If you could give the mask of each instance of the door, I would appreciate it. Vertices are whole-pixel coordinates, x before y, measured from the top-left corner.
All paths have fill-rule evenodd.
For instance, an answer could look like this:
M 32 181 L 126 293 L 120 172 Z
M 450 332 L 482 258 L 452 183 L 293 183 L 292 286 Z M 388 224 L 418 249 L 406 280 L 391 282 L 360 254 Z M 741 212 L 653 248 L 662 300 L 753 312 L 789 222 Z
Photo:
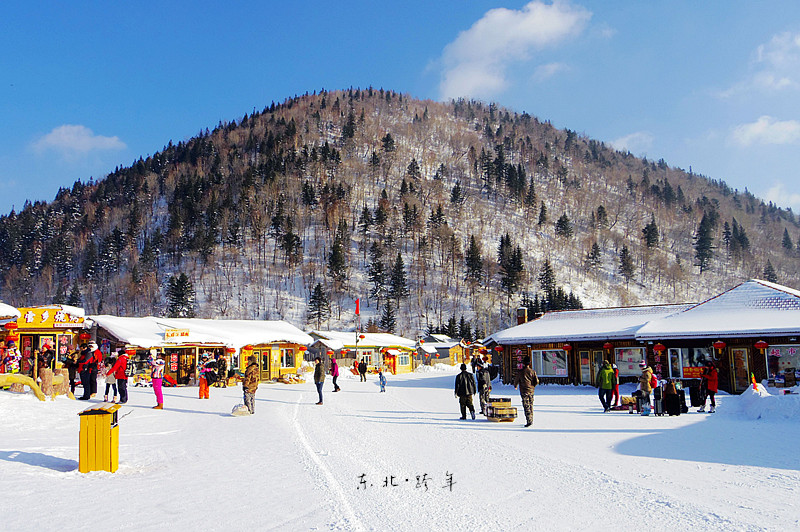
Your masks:
M 744 391 L 750 384 L 748 359 L 748 348 L 730 348 L 730 365 L 733 390 L 736 392 Z
M 270 371 L 271 363 L 270 365 L 271 352 L 270 348 L 256 353 L 260 361 L 260 372 L 261 370 L 260 379 L 261 381 L 271 380 Z
M 579 351 L 578 353 L 580 361 L 580 379 L 582 384 L 591 384 L 592 380 L 592 371 L 590 361 L 590 351 Z
M 599 371 L 602 367 L 605 359 L 605 354 L 603 350 L 593 350 L 592 353 L 592 383 L 596 385 L 596 378 Z

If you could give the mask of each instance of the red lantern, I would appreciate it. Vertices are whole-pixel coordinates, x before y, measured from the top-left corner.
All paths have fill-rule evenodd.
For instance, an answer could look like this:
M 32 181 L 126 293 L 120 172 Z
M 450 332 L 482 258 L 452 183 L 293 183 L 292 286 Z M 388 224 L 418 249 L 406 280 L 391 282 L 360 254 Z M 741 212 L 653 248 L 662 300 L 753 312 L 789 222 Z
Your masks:
M 333 356 L 335 354 L 333 350 L 329 350 L 325 353 L 329 356 Z
M 758 349 L 762 351 L 769 347 L 768 343 L 762 340 L 760 340 L 753 345 Z
M 132 347 L 129 347 L 125 349 L 125 351 L 126 355 L 131 356 L 131 357 L 136 355 L 136 349 Z
M 499 346 L 495 346 L 494 350 L 499 353 L 500 353 L 505 349 L 502 346 L 498 345 Z
M 565 343 L 563 346 L 563 350 L 567 351 L 565 352 L 570 352 L 573 348 L 570 343 Z
M 6 341 L 13 341 L 15 342 L 19 340 L 19 335 L 15 334 L 8 334 L 6 337 Z
M 18 329 L 18 325 L 15 321 L 11 321 L 4 324 L 4 328 L 9 331 Z
M 307 346 L 303 345 L 302 345 L 298 347 L 298 350 L 301 352 L 305 352 L 307 350 Z
M 435 355 L 437 359 L 438 357 L 439 359 L 440 355 L 438 353 Z
M 659 343 L 656 343 L 653 348 L 654 352 L 659 353 L 663 352 L 666 348 L 663 344 Z
M 232 347 L 228 347 L 227 349 L 226 347 L 226 353 L 230 354 L 234 354 L 236 351 L 236 349 Z
M 365 339 L 365 335 L 361 334 L 363 335 L 359 335 L 359 339 L 363 339 L 361 340 Z
M 91 335 L 89 332 L 85 331 L 80 333 L 79 332 L 78 339 L 82 341 L 87 341 L 91 339 Z
M 614 345 L 612 343 L 608 342 L 606 342 L 603 346 L 604 349 L 609 350 L 613 349 L 614 347 Z
M 246 350 L 252 350 L 255 348 L 251 345 L 249 344 L 247 345 L 246 345 L 241 349 Z
M 723 341 L 719 341 L 714 342 L 713 345 L 714 348 L 721 351 L 723 349 L 726 347 L 726 343 Z

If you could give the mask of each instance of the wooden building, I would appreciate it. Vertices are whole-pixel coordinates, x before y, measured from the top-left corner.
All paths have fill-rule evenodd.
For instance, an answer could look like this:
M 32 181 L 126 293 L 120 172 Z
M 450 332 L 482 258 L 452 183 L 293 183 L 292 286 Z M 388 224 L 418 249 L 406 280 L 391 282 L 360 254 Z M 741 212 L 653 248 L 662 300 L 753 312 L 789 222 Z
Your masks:
M 760 280 L 750 280 L 701 303 L 550 312 L 533 321 L 495 333 L 486 339 L 486 344 L 500 346 L 502 350 L 501 372 L 504 382 L 511 382 L 523 356 L 532 356 L 534 368 L 543 382 L 582 384 L 595 384 L 596 373 L 605 358 L 618 364 L 621 382 L 634 381 L 640 373 L 638 362 L 644 360 L 660 378 L 682 380 L 685 385 L 696 384 L 707 361 L 713 361 L 718 368 L 720 389 L 732 393 L 742 392 L 750 383 L 750 373 L 759 381 L 775 378 L 794 380 L 800 367 L 800 291 Z
M 34 350 L 42 351 L 49 345 L 56 353 L 58 363 L 62 362 L 67 354 L 76 348 L 80 342 L 78 336 L 84 327 L 85 314 L 82 308 L 65 305 L 44 305 L 46 306 L 25 307 L 17 309 L 19 316 L 14 322 L 17 326 L 9 336 L 16 340 L 16 344 L 22 356 L 20 370 L 24 373 L 29 372 L 33 361 Z

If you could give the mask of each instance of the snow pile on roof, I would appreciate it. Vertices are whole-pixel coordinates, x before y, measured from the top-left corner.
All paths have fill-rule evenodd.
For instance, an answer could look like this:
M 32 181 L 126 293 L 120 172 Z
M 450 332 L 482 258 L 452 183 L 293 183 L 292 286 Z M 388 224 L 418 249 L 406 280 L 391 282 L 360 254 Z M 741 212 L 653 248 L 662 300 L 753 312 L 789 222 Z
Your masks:
M 4 303 L 0 302 L 0 318 L 12 318 L 16 319 L 16 318 L 20 317 L 20 313 L 18 309 Z
M 797 334 L 800 330 L 800 292 L 787 287 L 760 280 L 752 279 L 714 297 L 681 312 L 649 323 L 639 330 L 635 337 L 644 340 L 676 337 L 693 338 L 723 336 L 744 336 L 778 334 Z
M 651 321 L 683 311 L 694 304 L 679 304 L 677 305 L 656 305 L 633 307 L 557 311 L 549 312 L 537 319 L 493 334 L 485 340 L 503 344 L 544 343 L 570 341 L 598 341 L 610 339 L 633 339 L 637 330 L 643 325 Z
M 740 396 L 738 401 L 743 415 L 747 418 L 754 420 L 758 419 L 768 421 L 800 421 L 800 395 L 798 391 L 800 387 L 785 389 L 794 392 L 790 395 L 773 395 L 762 385 L 758 384 L 758 389 L 754 390 L 752 386 L 748 387 Z M 778 390 L 782 394 L 784 389 Z
M 399 336 L 387 333 L 357 333 L 354 331 L 321 331 L 315 330 L 310 333 L 321 338 L 329 340 L 338 340 L 344 346 L 354 346 L 355 344 L 357 335 L 363 335 L 365 338 L 358 340 L 358 345 L 365 347 L 378 347 L 401 346 L 410 348 L 414 348 L 416 344 L 415 341 Z
M 130 317 L 122 317 L 106 315 L 97 315 L 90 318 L 121 341 L 133 345 L 148 348 L 179 344 L 219 344 L 237 348 L 250 344 L 256 345 L 280 342 L 288 342 L 309 345 L 314 341 L 311 337 L 289 323 L 281 321 L 231 320 L 217 320 L 186 318 Z M 165 340 L 166 329 L 188 329 L 190 335 L 174 340 Z

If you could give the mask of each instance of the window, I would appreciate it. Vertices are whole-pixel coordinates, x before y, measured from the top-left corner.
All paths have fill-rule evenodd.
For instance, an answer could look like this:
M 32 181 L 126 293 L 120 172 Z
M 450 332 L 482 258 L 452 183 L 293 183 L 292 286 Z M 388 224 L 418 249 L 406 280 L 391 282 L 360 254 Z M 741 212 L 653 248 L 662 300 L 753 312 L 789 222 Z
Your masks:
M 294 368 L 295 364 L 294 349 L 281 349 L 281 368 Z
M 645 360 L 645 355 L 644 348 L 619 348 L 615 349 L 615 357 L 620 376 L 625 376 L 640 375 L 642 372 L 639 363 L 643 360 Z
M 398 363 L 399 365 L 404 366 L 410 365 L 410 361 L 409 356 L 407 353 L 403 353 L 397 358 L 399 358 Z
M 669 370 L 670 378 L 684 378 L 688 379 L 693 378 L 700 378 L 702 374 L 702 369 L 708 361 L 712 360 L 711 348 L 671 348 L 668 350 Z
M 769 370 L 770 374 L 786 373 L 790 369 L 797 371 L 800 367 L 800 346 L 796 345 L 777 345 L 770 346 L 765 350 L 768 357 Z
M 567 353 L 563 350 L 543 350 L 541 351 L 533 351 L 531 355 L 533 368 L 540 376 L 557 376 L 559 377 L 568 375 L 567 366 Z

